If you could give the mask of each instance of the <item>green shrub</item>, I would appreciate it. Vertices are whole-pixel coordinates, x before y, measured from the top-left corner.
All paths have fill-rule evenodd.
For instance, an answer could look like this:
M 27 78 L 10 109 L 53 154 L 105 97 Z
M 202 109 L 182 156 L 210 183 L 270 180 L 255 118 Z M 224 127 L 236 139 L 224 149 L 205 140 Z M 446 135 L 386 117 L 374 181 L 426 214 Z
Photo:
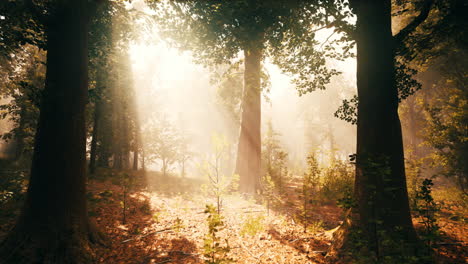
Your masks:
M 431 194 L 432 190 L 433 183 L 431 179 L 425 179 L 419 189 L 416 195 L 416 206 L 415 211 L 421 220 L 420 222 L 424 228 L 422 234 L 420 234 L 421 239 L 429 246 L 433 246 L 436 241 L 440 238 L 440 228 L 437 222 L 437 214 L 440 210 L 440 206 L 435 202 Z
M 329 201 L 337 201 L 346 197 L 352 191 L 354 183 L 354 170 L 353 166 L 345 161 L 340 160 L 336 160 L 332 162 L 329 168 L 325 169 L 322 175 L 322 184 L 320 192 L 322 200 Z
M 264 221 L 264 216 L 248 216 L 243 223 L 243 224 L 240 231 L 240 235 L 243 236 L 247 235 L 251 236 L 255 236 L 257 233 L 262 232 L 265 230 Z

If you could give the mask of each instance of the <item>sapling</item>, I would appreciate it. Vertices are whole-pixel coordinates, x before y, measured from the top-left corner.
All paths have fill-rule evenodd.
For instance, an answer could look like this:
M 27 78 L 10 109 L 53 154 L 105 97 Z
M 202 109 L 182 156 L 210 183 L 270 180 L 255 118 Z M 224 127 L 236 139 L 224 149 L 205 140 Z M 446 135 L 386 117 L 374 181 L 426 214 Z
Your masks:
M 432 189 L 433 183 L 431 179 L 425 179 L 422 183 L 416 195 L 416 207 L 415 211 L 421 219 L 420 223 L 423 224 L 424 232 L 421 237 L 426 242 L 428 246 L 432 247 L 436 240 L 440 238 L 440 228 L 437 222 L 436 214 L 440 211 L 440 207 L 434 200 L 432 196 Z
M 209 181 L 208 185 L 202 186 L 202 191 L 207 193 L 212 196 L 216 199 L 217 211 L 219 215 L 222 205 L 222 197 L 228 193 L 232 187 L 236 178 L 235 175 L 231 177 L 227 177 L 223 172 L 226 165 L 226 154 L 229 149 L 229 145 L 226 140 L 224 136 L 220 136 L 215 134 L 212 138 L 213 150 L 213 156 L 206 158 L 200 166 L 200 171 L 207 177 Z
M 317 194 L 316 189 L 318 189 L 320 177 L 320 170 L 314 153 L 311 153 L 307 158 L 307 170 L 305 174 L 304 172 L 303 179 L 302 194 L 303 204 L 302 213 L 304 232 L 307 232 L 308 218 L 311 210 L 311 206 L 309 206 L 313 204 L 313 196 Z
M 216 208 L 212 205 L 206 205 L 205 213 L 208 214 L 207 220 L 208 224 L 208 232 L 205 237 L 204 242 L 204 250 L 205 264 L 223 264 L 232 263 L 235 261 L 231 258 L 227 257 L 227 255 L 230 251 L 230 247 L 227 239 L 225 239 L 225 246 L 221 246 L 221 239 L 217 233 L 221 231 L 225 228 L 225 224 L 222 216 L 218 213 Z
M 263 198 L 266 203 L 267 209 L 267 215 L 269 215 L 270 205 L 271 207 L 271 202 L 273 201 L 275 193 L 274 194 L 275 188 L 275 184 L 272 179 L 270 175 L 267 172 L 262 178 L 262 190 L 261 188 Z

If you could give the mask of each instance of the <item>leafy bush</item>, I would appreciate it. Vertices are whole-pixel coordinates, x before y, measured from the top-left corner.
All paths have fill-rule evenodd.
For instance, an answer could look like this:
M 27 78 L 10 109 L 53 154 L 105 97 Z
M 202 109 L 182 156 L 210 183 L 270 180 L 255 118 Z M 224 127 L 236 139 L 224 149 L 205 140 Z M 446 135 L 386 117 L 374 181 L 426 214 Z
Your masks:
M 243 223 L 243 224 L 240 231 L 240 235 L 243 236 L 247 235 L 251 236 L 255 236 L 256 234 L 265 230 L 264 222 L 264 216 L 248 216 Z
M 311 207 L 317 202 L 319 192 L 320 182 L 320 175 L 321 171 L 318 165 L 318 162 L 313 152 L 307 158 L 307 164 L 308 166 L 306 171 L 303 176 L 303 182 L 302 189 L 301 198 L 303 205 L 301 209 L 301 217 L 303 224 L 304 232 L 307 232 L 308 221 L 309 215 L 312 209 Z
M 1 172 L 0 177 L 0 205 L 7 203 L 8 201 L 21 198 L 25 191 L 27 186 L 26 173 L 22 171 L 16 171 L 10 170 L 12 171 L 7 171 Z
M 415 211 L 421 220 L 420 222 L 424 228 L 423 233 L 419 235 L 426 243 L 429 246 L 433 246 L 434 242 L 440 239 L 440 228 L 437 223 L 437 214 L 440 210 L 440 206 L 435 202 L 431 194 L 432 190 L 433 183 L 431 179 L 425 179 L 422 183 L 418 192 L 416 195 L 416 207 Z
M 325 169 L 322 175 L 322 184 L 320 192 L 322 199 L 326 201 L 337 201 L 346 198 L 352 192 L 354 183 L 354 179 L 353 166 L 345 161 L 339 160 L 334 160 L 329 168 Z

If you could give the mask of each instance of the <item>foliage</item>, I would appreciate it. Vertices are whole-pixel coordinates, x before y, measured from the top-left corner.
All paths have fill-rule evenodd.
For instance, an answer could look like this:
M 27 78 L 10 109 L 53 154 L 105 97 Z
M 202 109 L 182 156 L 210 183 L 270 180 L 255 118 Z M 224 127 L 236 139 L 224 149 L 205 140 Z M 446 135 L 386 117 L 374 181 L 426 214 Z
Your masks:
M 464 193 L 468 194 L 468 139 L 466 135 L 468 120 L 468 93 L 461 79 L 446 79 L 446 84 L 438 89 L 441 89 L 440 96 L 427 103 L 426 107 L 427 115 L 429 120 L 425 131 L 425 138 L 428 144 L 436 150 L 434 157 L 435 165 L 441 167 L 441 174 L 453 179 Z M 463 74 L 468 68 L 458 68 L 459 73 Z
M 176 231 L 176 232 L 180 232 L 181 229 L 185 227 L 183 223 L 182 219 L 181 219 L 178 217 L 177 217 L 172 226 L 172 229 Z
M 333 21 L 337 24 L 342 23 L 343 15 L 335 5 L 330 4 L 323 8 L 317 7 L 323 2 L 317 1 L 282 1 L 277 0 L 268 2 L 254 1 L 217 1 L 213 2 L 199 1 L 178 1 L 156 2 L 158 23 L 161 28 L 161 34 L 172 41 L 173 45 L 185 50 L 191 50 L 199 63 L 212 66 L 226 64 L 237 58 L 239 52 L 254 47 L 265 48 L 267 56 L 285 72 L 291 74 L 298 90 L 302 94 L 317 89 L 323 89 L 333 75 L 338 75 L 338 71 L 328 69 L 325 65 L 325 58 L 341 59 L 349 55 L 345 52 L 341 53 L 337 52 L 332 44 L 334 40 L 329 38 L 326 42 L 321 43 L 314 39 L 316 32 L 331 25 L 329 13 L 333 12 L 341 21 Z
M 307 157 L 307 171 L 303 175 L 303 180 L 301 197 L 302 203 L 301 214 L 304 230 L 305 233 L 308 227 L 308 223 L 309 217 L 312 207 L 316 203 L 318 196 L 320 184 L 320 175 L 321 171 L 317 160 L 314 153 L 312 151 Z
M 7 74 L 8 80 L 4 83 L 5 87 L 2 96 L 10 100 L 6 103 L 0 106 L 0 118 L 9 120 L 13 124 L 12 128 L 1 136 L 2 139 L 12 144 L 14 151 L 11 159 L 17 162 L 20 167 L 27 168 L 29 165 L 29 161 L 32 154 L 34 137 L 36 129 L 36 124 L 39 117 L 39 108 L 40 100 L 45 80 L 45 52 L 33 46 L 27 45 L 19 49 L 10 62 L 16 64 L 18 67 Z
M 163 176 L 166 176 L 166 173 L 170 171 L 172 166 L 183 157 L 186 161 L 188 154 L 185 142 L 183 141 L 179 132 L 173 125 L 165 115 L 161 115 L 147 123 L 143 128 L 143 134 L 145 138 L 146 145 L 145 150 L 146 157 L 149 161 L 160 160 L 162 164 L 161 171 L 163 172 Z
M 51 10 L 46 11 L 48 8 L 44 5 L 39 4 L 35 5 L 31 1 L 28 5 L 28 1 L 18 0 L 13 0 L 9 1 L 0 1 L 0 13 L 2 17 L 0 20 L 0 60 L 2 60 L 9 57 L 24 45 L 27 44 L 44 48 L 45 44 L 44 37 L 44 22 L 43 17 L 38 16 L 39 13 L 47 13 Z
M 344 198 L 353 191 L 354 179 L 354 174 L 353 167 L 345 161 L 335 159 L 322 173 L 322 181 L 320 193 L 324 200 L 332 200 L 337 201 Z
M 202 186 L 202 190 L 215 198 L 217 207 L 218 214 L 220 213 L 222 205 L 222 197 L 232 190 L 237 183 L 235 182 L 238 177 L 234 175 L 230 177 L 223 173 L 223 169 L 226 165 L 226 152 L 229 151 L 229 145 L 226 139 L 223 135 L 213 134 L 212 139 L 213 152 L 212 156 L 207 158 L 200 164 L 199 169 L 209 181 L 208 185 Z
M 26 173 L 23 171 L 5 170 L 0 172 L 1 173 L 0 182 L 0 206 L 12 200 L 17 200 L 22 197 L 26 189 Z
M 269 214 L 270 208 L 273 201 L 275 197 L 275 184 L 272 179 L 270 175 L 267 173 L 261 179 L 261 195 L 265 202 L 266 202 L 267 208 L 267 214 Z
M 424 158 L 418 158 L 420 159 L 415 158 L 409 159 L 409 158 L 405 160 L 406 175 L 407 179 L 408 196 L 411 208 L 416 208 L 417 204 L 417 198 L 418 190 L 423 181 L 422 176 Z
M 231 249 L 227 239 L 225 239 L 226 246 L 221 246 L 221 239 L 218 234 L 218 232 L 222 231 L 225 227 L 224 221 L 222 216 L 217 212 L 216 208 L 212 205 L 206 205 L 205 213 L 208 214 L 207 220 L 208 226 L 208 232 L 205 237 L 203 246 L 205 261 L 206 264 L 219 264 L 232 263 L 235 261 L 231 258 L 227 257 L 227 255 Z
M 278 188 L 279 192 L 283 192 L 283 187 L 286 183 L 286 181 L 289 175 L 288 169 L 286 165 L 288 159 L 288 155 L 281 146 L 280 142 L 277 138 L 280 134 L 274 131 L 271 121 L 267 122 L 267 130 L 262 141 L 262 164 L 265 177 L 267 176 L 273 181 L 274 185 Z M 269 185 L 268 184 L 268 180 L 265 178 L 265 184 Z
M 358 98 L 356 94 L 353 98 L 349 99 L 344 99 L 339 107 L 334 114 L 334 116 L 340 119 L 350 123 L 353 125 L 357 125 L 357 116 Z
M 258 233 L 264 231 L 265 227 L 264 225 L 264 221 L 265 217 L 260 215 L 258 216 L 248 215 L 243 222 L 241 229 L 239 234 L 242 236 L 248 235 L 250 236 L 254 236 Z
M 415 211 L 420 218 L 422 220 L 419 222 L 423 225 L 424 229 L 423 233 L 419 235 L 429 246 L 433 246 L 436 241 L 440 238 L 440 228 L 437 222 L 437 214 L 440 210 L 440 206 L 435 202 L 432 196 L 432 189 L 433 183 L 431 179 L 425 179 L 422 183 L 419 190 L 416 195 L 416 207 Z

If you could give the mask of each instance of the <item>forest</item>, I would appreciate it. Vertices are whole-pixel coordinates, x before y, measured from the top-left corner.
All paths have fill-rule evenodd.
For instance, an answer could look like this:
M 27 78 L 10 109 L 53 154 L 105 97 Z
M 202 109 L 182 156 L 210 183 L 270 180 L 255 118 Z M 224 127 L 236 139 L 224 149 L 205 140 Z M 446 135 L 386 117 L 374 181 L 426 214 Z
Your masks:
M 0 264 L 234 264 L 463 264 L 468 262 L 468 0 L 46 0 L 0 0 Z

